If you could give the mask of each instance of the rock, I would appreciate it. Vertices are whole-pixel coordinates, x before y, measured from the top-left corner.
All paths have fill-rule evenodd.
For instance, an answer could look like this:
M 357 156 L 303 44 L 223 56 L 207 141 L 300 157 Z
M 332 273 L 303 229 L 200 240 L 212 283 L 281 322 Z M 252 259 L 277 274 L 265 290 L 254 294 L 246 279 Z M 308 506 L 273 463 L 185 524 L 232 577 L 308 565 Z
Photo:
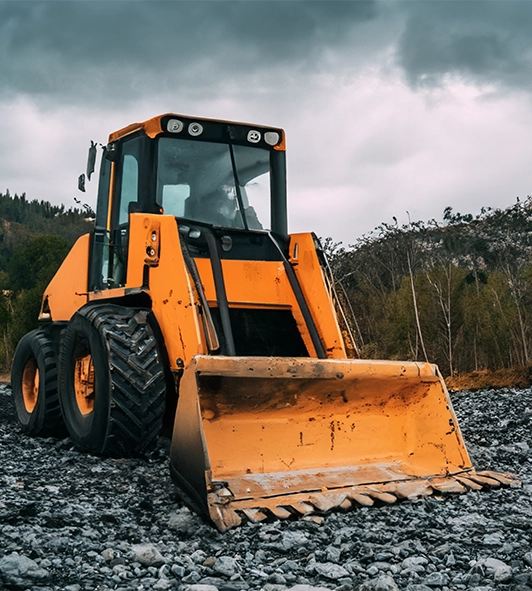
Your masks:
M 338 563 L 340 562 L 341 554 L 341 549 L 337 547 L 333 546 L 329 546 L 327 549 L 327 561 L 330 562 Z
M 309 543 L 309 539 L 307 534 L 303 532 L 296 532 L 288 531 L 283 534 L 282 538 L 281 543 L 276 545 L 279 550 L 287 552 L 293 549 L 303 547 Z
M 177 564 L 173 564 L 171 568 L 171 572 L 179 579 L 181 579 L 185 574 L 185 568 L 182 566 Z
M 218 591 L 217 587 L 213 585 L 196 583 L 194 584 L 189 585 L 188 590 L 189 591 Z
M 36 562 L 29 558 L 16 552 L 12 553 L 0 559 L 0 577 L 5 584 L 24 588 L 33 583 L 41 583 L 46 582 L 49 577 L 49 572 L 39 566 Z
M 487 546 L 501 546 L 503 543 L 503 534 L 500 532 L 495 532 L 497 533 L 488 534 L 484 536 L 483 540 L 483 544 Z
M 261 591 L 285 591 L 286 588 L 285 585 L 277 584 L 269 582 L 262 587 L 261 586 Z
M 192 571 L 192 572 L 185 576 L 182 580 L 183 583 L 188 583 L 192 584 L 197 583 L 201 580 L 201 576 L 198 572 L 194 571 Z
M 102 551 L 101 555 L 107 563 L 114 559 L 116 555 L 115 551 L 111 548 L 107 548 Z
M 402 569 L 408 569 L 414 572 L 425 572 L 425 567 L 428 563 L 428 559 L 422 556 L 412 556 L 404 559 L 401 564 Z
M 144 566 L 159 566 L 165 563 L 165 559 L 156 547 L 151 544 L 139 544 L 131 547 L 132 557 L 136 562 L 138 562 Z
M 424 585 L 432 587 L 441 587 L 446 586 L 449 582 L 449 577 L 445 573 L 437 572 L 433 572 L 426 577 L 423 582 Z
M 198 518 L 191 514 L 189 510 L 185 508 L 181 510 L 176 512 L 171 513 L 168 519 L 168 527 L 173 530 L 182 533 L 186 533 L 192 531 L 197 528 L 198 524 Z
M 229 578 L 237 573 L 237 564 L 235 559 L 229 556 L 219 556 L 216 560 L 212 568 L 216 572 L 225 576 Z
M 508 582 L 512 579 L 513 575 L 512 568 L 507 565 L 502 565 L 504 566 L 497 567 L 494 571 L 493 577 L 496 582 L 500 583 L 504 583 Z
M 287 591 L 330 591 L 330 590 L 324 587 L 307 585 L 308 584 L 298 584 L 286 590 Z
M 316 562 L 315 569 L 320 575 L 333 580 L 339 579 L 343 577 L 350 576 L 347 570 L 339 565 L 330 562 L 326 563 L 322 563 Z
M 531 566 L 532 566 L 532 552 L 528 551 L 530 552 L 525 553 L 523 557 L 524 562 L 528 565 Z
M 271 583 L 278 585 L 281 585 L 285 586 L 286 584 L 286 579 L 282 574 L 275 572 L 268 576 L 268 582 Z
M 166 578 L 160 578 L 153 586 L 152 588 L 157 591 L 166 591 L 166 590 L 171 588 L 172 584 L 170 580 Z
M 374 585 L 375 591 L 400 591 L 392 576 L 386 575 L 381 575 L 376 581 Z

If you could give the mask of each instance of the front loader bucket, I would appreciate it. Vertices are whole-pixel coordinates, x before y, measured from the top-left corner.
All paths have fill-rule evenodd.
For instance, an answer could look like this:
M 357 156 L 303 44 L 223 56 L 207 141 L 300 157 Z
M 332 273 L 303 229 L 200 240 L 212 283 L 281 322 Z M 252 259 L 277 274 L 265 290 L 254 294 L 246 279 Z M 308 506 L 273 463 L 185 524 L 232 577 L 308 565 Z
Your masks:
M 435 366 L 427 363 L 354 360 L 322 360 L 301 358 L 228 357 L 195 356 L 182 376 L 171 449 L 171 472 L 192 504 L 211 519 L 221 531 L 240 523 L 242 516 L 257 522 L 271 515 L 278 518 L 324 512 L 337 508 L 346 509 L 354 505 L 371 505 L 374 501 L 393 502 L 399 498 L 425 496 L 434 492 L 460 492 L 508 482 L 508 476 L 492 473 L 476 473 L 472 468 L 444 382 Z

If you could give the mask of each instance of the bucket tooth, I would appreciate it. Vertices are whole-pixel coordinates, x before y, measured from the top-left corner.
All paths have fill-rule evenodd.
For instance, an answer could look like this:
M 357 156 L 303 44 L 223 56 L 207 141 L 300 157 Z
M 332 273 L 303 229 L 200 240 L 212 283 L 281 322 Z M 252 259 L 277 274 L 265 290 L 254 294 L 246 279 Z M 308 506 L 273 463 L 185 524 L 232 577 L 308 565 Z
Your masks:
M 219 531 L 223 532 L 240 525 L 242 521 L 241 517 L 232 509 L 226 505 L 212 504 L 209 508 L 209 516 Z
M 428 481 L 429 480 L 411 480 L 407 481 L 391 482 L 381 487 L 383 491 L 394 495 L 399 499 L 411 499 L 430 496 L 433 492 L 433 489 Z
M 346 499 L 347 494 L 322 494 L 318 493 L 310 496 L 309 499 L 310 503 L 321 513 L 326 513 L 330 511 L 339 507 Z
M 513 486 L 521 484 L 519 480 L 512 474 L 506 473 L 501 473 L 488 470 L 485 470 L 475 473 L 480 476 L 485 476 L 493 479 L 498 481 L 502 484 L 508 486 Z
M 382 502 L 388 504 L 392 504 L 396 502 L 397 498 L 395 495 L 388 492 L 384 492 L 380 489 L 375 487 L 361 487 L 361 491 L 374 499 Z
M 355 503 L 361 506 L 374 506 L 374 501 L 369 495 L 357 492 L 348 492 L 348 498 Z
M 318 525 L 322 524 L 324 520 L 324 517 L 320 515 L 312 514 L 304 517 L 303 516 L 303 520 L 308 521 L 310 521 Z
M 456 475 L 455 478 L 456 480 L 464 485 L 468 488 L 472 490 L 482 490 L 483 486 L 470 478 L 466 476 Z
M 430 484 L 432 488 L 441 493 L 456 493 L 461 494 L 467 492 L 467 487 L 459 482 L 454 478 L 445 478 L 443 477 L 439 478 L 438 477 L 430 479 Z
M 351 509 L 352 507 L 352 503 L 351 501 L 347 496 L 342 503 L 338 506 L 338 508 L 344 511 L 347 511 Z
M 247 519 L 253 523 L 259 523 L 267 519 L 267 515 L 260 509 L 243 509 L 242 512 L 246 515 Z
M 287 509 L 281 506 L 272 506 L 267 508 L 277 519 L 283 520 L 288 519 L 293 516 L 292 515 Z
M 314 511 L 314 507 L 308 503 L 304 502 L 294 502 L 289 505 L 291 506 L 295 512 L 296 512 L 300 515 L 304 516 L 309 514 L 313 512 Z
M 472 472 L 467 476 L 472 480 L 477 483 L 481 485 L 488 486 L 493 488 L 497 488 L 501 486 L 501 482 L 495 478 L 486 476 L 481 474 Z

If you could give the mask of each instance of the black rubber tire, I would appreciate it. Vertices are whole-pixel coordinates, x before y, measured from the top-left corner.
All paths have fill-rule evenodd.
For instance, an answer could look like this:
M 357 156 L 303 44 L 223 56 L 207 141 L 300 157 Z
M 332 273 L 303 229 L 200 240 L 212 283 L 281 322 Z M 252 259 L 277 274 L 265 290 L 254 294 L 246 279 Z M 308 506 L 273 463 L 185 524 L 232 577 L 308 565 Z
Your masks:
M 66 329 L 60 352 L 60 396 L 66 425 L 73 443 L 79 450 L 99 454 L 124 457 L 147 452 L 154 445 L 161 430 L 165 406 L 166 385 L 164 367 L 148 317 L 152 313 L 147 309 L 129 308 L 112 304 L 89 304 L 75 314 Z M 94 371 L 94 389 L 90 399 L 92 407 L 83 414 L 76 399 L 75 384 L 75 374 L 76 360 L 91 354 Z
M 62 416 L 58 391 L 58 383 L 56 357 L 50 337 L 42 330 L 33 330 L 25 335 L 19 342 L 14 355 L 11 372 L 11 384 L 16 412 L 22 429 L 25 433 L 32 436 L 55 437 L 62 437 L 67 435 Z M 37 394 L 30 405 L 25 400 L 23 390 L 28 390 L 28 384 L 24 385 L 25 379 L 35 377 L 35 370 L 38 370 L 38 383 Z

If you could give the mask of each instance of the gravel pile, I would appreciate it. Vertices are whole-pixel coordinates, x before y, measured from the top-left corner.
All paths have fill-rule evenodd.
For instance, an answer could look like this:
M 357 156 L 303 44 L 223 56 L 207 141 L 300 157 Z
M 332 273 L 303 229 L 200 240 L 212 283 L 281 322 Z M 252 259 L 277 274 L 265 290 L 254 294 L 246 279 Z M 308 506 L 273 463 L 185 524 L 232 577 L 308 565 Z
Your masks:
M 473 461 L 477 468 L 517 472 L 524 486 L 415 502 L 329 515 L 323 519 L 248 525 L 221 535 L 178 502 L 168 471 L 168 442 L 161 439 L 159 448 L 148 458 L 120 460 L 92 457 L 75 452 L 68 440 L 34 439 L 21 435 L 15 420 L 9 388 L 0 385 L 0 588 L 48 591 L 124 590 L 231 591 L 263 589 L 267 591 L 327 589 L 375 591 L 498 590 L 526 591 L 532 588 L 532 434 L 532 390 L 507 390 L 456 393 L 451 396 Z

